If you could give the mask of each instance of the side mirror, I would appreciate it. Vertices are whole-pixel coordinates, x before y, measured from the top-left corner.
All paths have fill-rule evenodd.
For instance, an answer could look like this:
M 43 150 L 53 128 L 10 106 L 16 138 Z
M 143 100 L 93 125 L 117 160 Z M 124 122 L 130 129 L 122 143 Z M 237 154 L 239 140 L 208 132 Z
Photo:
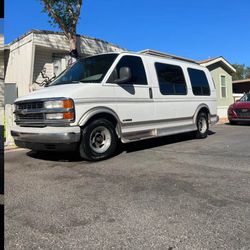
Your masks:
M 128 67 L 121 67 L 119 71 L 119 78 L 114 81 L 114 82 L 118 84 L 122 84 L 127 82 L 131 80 L 132 76 L 131 69 Z

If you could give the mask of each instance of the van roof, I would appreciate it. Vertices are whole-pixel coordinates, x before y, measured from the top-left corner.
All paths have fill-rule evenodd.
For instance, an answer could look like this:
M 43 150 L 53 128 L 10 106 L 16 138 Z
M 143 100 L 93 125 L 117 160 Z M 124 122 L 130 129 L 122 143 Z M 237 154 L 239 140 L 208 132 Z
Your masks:
M 151 57 L 156 57 L 166 59 L 171 59 L 177 61 L 185 62 L 187 63 L 194 64 L 201 67 L 201 68 L 205 68 L 196 61 L 189 59 L 173 55 L 167 54 L 160 52 L 152 50 L 142 50 L 144 51 L 135 52 L 131 51 L 113 52 L 107 52 L 95 55 L 89 56 L 90 57 L 105 54 L 122 54 L 137 55 L 137 56 L 139 55 Z
M 140 54 L 149 55 L 165 58 L 167 58 L 179 60 L 187 62 L 189 62 L 193 63 L 198 64 L 197 62 L 191 59 L 186 58 L 170 54 L 164 53 L 159 51 L 148 49 L 144 50 L 137 52 Z

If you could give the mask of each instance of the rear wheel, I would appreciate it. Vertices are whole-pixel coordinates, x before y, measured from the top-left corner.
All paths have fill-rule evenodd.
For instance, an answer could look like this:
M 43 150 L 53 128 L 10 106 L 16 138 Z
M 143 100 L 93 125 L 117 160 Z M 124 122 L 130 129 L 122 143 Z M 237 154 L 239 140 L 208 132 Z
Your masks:
M 94 161 L 102 160 L 107 158 L 114 154 L 115 150 L 116 150 L 117 146 L 118 139 L 116 134 L 114 125 L 108 120 L 104 119 L 97 119 L 92 122 L 82 129 L 81 141 L 79 149 L 80 155 L 83 158 L 87 160 Z
M 208 122 L 208 117 L 206 113 L 202 112 L 200 112 L 197 117 L 196 125 L 197 127 L 196 138 L 201 139 L 206 138 L 208 134 L 209 125 Z

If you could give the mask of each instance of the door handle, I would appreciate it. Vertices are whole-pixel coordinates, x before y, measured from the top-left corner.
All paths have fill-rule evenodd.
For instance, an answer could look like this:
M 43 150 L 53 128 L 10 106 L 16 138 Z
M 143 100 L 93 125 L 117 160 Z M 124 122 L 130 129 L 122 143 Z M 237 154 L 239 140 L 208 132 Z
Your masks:
M 149 95 L 150 99 L 153 99 L 153 94 L 151 86 L 149 89 Z

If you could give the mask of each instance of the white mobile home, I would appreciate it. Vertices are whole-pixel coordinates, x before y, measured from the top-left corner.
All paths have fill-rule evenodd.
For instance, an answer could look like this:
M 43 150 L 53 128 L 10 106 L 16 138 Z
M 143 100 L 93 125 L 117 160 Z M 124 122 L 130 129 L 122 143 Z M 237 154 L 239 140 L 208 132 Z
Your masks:
M 67 60 L 69 49 L 69 44 L 67 39 L 63 33 L 57 32 L 37 30 L 32 30 L 5 46 L 5 65 L 6 67 L 5 84 L 11 83 L 15 83 L 18 91 L 18 96 L 22 96 L 40 87 L 34 82 L 41 82 L 44 80 L 41 75 L 40 72 L 45 69 L 46 71 L 46 75 L 51 78 L 54 74 L 58 75 L 61 71 L 65 69 L 67 65 Z M 125 50 L 117 46 L 101 40 L 84 36 L 77 35 L 77 45 L 80 56 L 86 56 L 109 52 L 120 52 Z

